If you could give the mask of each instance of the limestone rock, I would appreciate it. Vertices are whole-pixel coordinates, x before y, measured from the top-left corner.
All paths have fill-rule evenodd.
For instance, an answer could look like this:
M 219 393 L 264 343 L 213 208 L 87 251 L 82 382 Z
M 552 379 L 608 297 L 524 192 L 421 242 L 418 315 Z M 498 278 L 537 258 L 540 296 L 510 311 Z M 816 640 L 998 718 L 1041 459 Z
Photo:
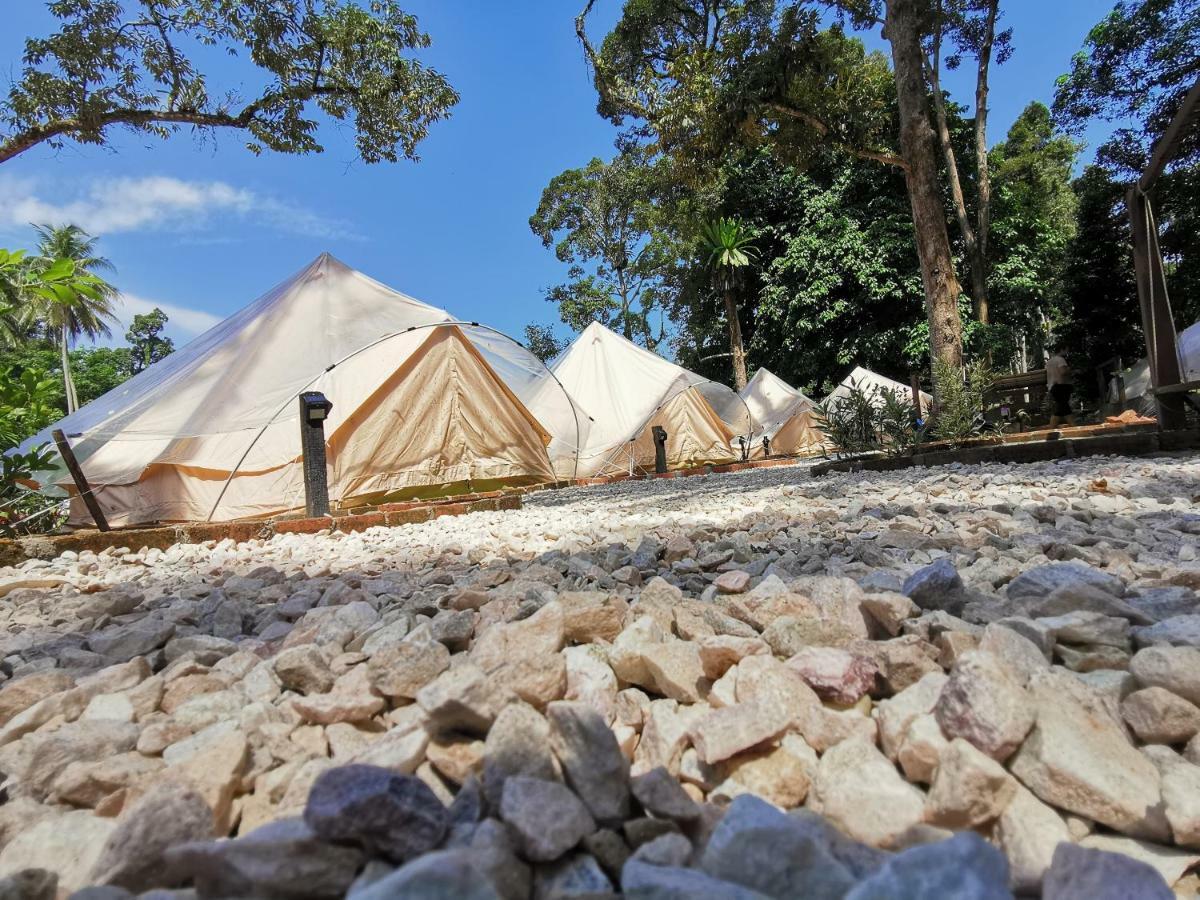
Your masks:
M 953 670 L 936 703 L 933 711 L 946 736 L 950 738 L 961 737 L 999 762 L 1003 762 L 1019 747 L 1033 725 L 1033 716 L 1025 690 L 1011 672 L 993 655 L 977 651 L 963 656 Z
M 743 751 L 777 738 L 790 726 L 789 720 L 779 715 L 777 709 L 766 708 L 751 701 L 713 710 L 694 723 L 689 731 L 689 737 L 704 763 L 712 764 L 729 758 Z
M 995 820 L 1004 810 L 1016 792 L 1017 784 L 1002 766 L 962 739 L 956 738 L 943 750 L 927 797 L 926 820 L 933 824 L 952 829 L 973 828 Z
M 1200 649 L 1187 647 L 1153 646 L 1141 650 L 1135 654 L 1130 662 L 1129 669 L 1142 687 L 1161 687 L 1200 707 Z
M 822 756 L 810 792 L 808 807 L 826 816 L 847 835 L 872 846 L 887 847 L 894 845 L 907 828 L 923 821 L 925 800 L 921 791 L 904 781 L 894 767 L 873 745 L 861 740 L 849 740 L 836 745 Z
M 1141 741 L 1154 744 L 1184 744 L 1200 731 L 1200 710 L 1197 706 L 1161 687 L 1148 687 L 1130 694 L 1120 703 L 1121 716 Z
M 141 892 L 163 884 L 166 851 L 173 846 L 193 841 L 203 841 L 213 836 L 213 813 L 200 795 L 192 790 L 172 784 L 163 784 L 152 789 L 122 813 L 106 842 L 90 876 L 92 882 L 117 886 L 133 891 Z
M 1074 677 L 1056 671 L 1038 674 L 1030 681 L 1030 695 L 1036 723 L 1027 740 L 1010 762 L 1010 771 L 1039 798 L 1051 805 L 1095 820 L 1127 834 L 1152 838 L 1166 837 L 1167 824 L 1159 806 L 1161 800 L 1159 775 L 1153 764 L 1129 743 L 1122 731 L 1096 695 Z

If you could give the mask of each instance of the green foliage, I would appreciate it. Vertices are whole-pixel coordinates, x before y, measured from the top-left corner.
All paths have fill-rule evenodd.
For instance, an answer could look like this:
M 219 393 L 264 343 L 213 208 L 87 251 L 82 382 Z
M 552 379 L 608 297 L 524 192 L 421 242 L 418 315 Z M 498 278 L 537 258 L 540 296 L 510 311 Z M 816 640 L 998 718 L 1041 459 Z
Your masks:
M 16 446 L 29 436 L 43 429 L 62 415 L 57 405 L 58 395 L 56 382 L 51 374 L 32 368 L 20 369 L 7 367 L 0 376 L 0 453 Z
M 128 347 L 92 347 L 72 350 L 69 358 L 80 405 L 86 404 L 120 385 L 134 374 L 134 352 Z
M 634 0 L 625 4 L 621 18 L 596 51 L 583 35 L 593 66 L 601 113 L 617 124 L 630 124 L 632 136 L 650 141 L 677 160 L 682 180 L 704 184 L 717 180 L 721 162 L 731 146 L 771 144 L 800 162 L 821 148 L 836 146 L 848 152 L 895 158 L 890 147 L 896 131 L 894 82 L 884 54 L 866 53 L 860 40 L 847 37 L 839 26 L 824 28 L 820 8 L 803 0 Z
M 586 167 L 562 172 L 545 187 L 538 207 L 528 224 L 546 247 L 553 247 L 557 258 L 568 265 L 568 281 L 548 289 L 545 297 L 557 306 L 562 322 L 578 332 L 595 320 L 653 349 L 663 337 L 661 317 L 657 336 L 651 326 L 651 313 L 662 308 L 669 290 L 668 278 L 679 256 L 656 199 L 659 194 L 661 173 L 644 151 L 630 149 L 608 163 L 594 158 Z
M 1123 186 L 1100 166 L 1089 166 L 1073 185 L 1078 203 L 1076 231 L 1066 250 L 1062 276 L 1062 291 L 1053 326 L 1058 342 L 1088 368 L 1114 357 L 1121 357 L 1127 367 L 1145 353 L 1132 259 L 1132 242 Z M 1079 386 L 1084 390 L 1092 390 L 1092 379 L 1083 379 Z
M 47 500 L 31 492 L 25 483 L 36 473 L 51 467 L 54 455 L 46 445 L 31 448 L 25 452 L 17 452 L 14 448 L 27 437 L 52 423 L 61 414 L 54 403 L 58 386 L 56 380 L 43 371 L 6 369 L 0 372 L 0 530 L 10 534 L 25 529 L 18 525 L 24 517 L 45 507 Z M 30 525 L 34 527 L 50 527 L 56 522 L 53 518 L 42 517 Z
M 927 350 L 927 339 L 917 338 L 908 352 L 913 331 L 924 324 L 923 291 L 912 235 L 911 213 L 902 175 L 887 168 L 831 153 L 818 155 L 805 171 L 786 164 L 772 148 L 762 148 L 727 165 L 718 214 L 744 221 L 753 228 L 761 262 L 748 273 L 742 288 L 742 322 L 749 358 L 812 395 L 825 395 L 852 364 L 860 364 L 885 371 L 904 371 L 916 365 Z M 679 325 L 676 355 L 682 364 L 718 379 L 728 369 L 724 361 L 704 359 L 729 347 L 708 269 L 696 260 L 685 275 L 671 318 Z
M 168 320 L 167 315 L 156 306 L 151 313 L 135 315 L 125 337 L 130 346 L 129 357 L 129 369 L 132 374 L 136 374 L 170 354 L 174 349 L 173 340 L 161 334 Z
M 978 361 L 968 366 L 965 380 L 961 371 L 934 358 L 933 365 L 933 377 L 938 405 L 928 432 L 936 439 L 957 443 L 982 433 L 985 427 L 984 418 L 985 395 L 993 380 L 991 370 L 984 361 Z
M 0 163 L 42 142 L 60 148 L 67 141 L 105 145 L 114 126 L 163 138 L 184 126 L 206 133 L 222 127 L 247 132 L 250 151 L 318 152 L 316 108 L 334 121 L 352 123 L 359 155 L 366 163 L 416 157 L 416 148 L 432 124 L 446 116 L 459 97 L 441 74 L 421 63 L 413 53 L 430 45 L 415 18 L 390 0 L 363 3 L 335 0 L 57 0 L 48 6 L 59 27 L 52 35 L 27 39 L 23 68 L 0 107 Z M 203 70 L 203 59 L 214 52 L 242 57 L 251 65 L 246 82 L 218 88 Z
M 991 151 L 993 198 L 993 225 L 989 245 L 991 321 L 979 349 L 986 349 L 997 363 L 1010 363 L 1017 372 L 1039 363 L 1047 325 L 1051 322 L 1062 295 L 1065 257 L 1076 229 L 1077 198 L 1071 186 L 1072 172 L 1082 146 L 1055 129 L 1049 109 L 1036 101 L 1027 106 L 1010 129 L 1006 139 Z
M 839 396 L 818 407 L 816 416 L 818 424 L 827 435 L 839 454 L 848 455 L 876 452 L 882 452 L 889 456 L 901 456 L 911 453 L 917 439 L 914 410 L 910 401 L 900 393 L 873 387 L 865 388 L 853 386 L 843 396 Z
M 739 269 L 750 266 L 758 254 L 753 245 L 753 236 L 749 228 L 742 222 L 733 218 L 722 217 L 705 223 L 701 229 L 701 248 L 707 256 L 707 263 L 715 273 L 718 281 L 727 289 L 733 282 Z
M 524 331 L 526 347 L 544 363 L 548 363 L 561 353 L 569 345 L 567 341 L 559 338 L 554 334 L 552 328 L 543 324 L 532 323 L 525 326 Z
M 1059 78 L 1055 100 L 1055 114 L 1062 123 L 1081 132 L 1095 118 L 1121 124 L 1097 151 L 1098 163 L 1125 176 L 1140 174 L 1148 159 L 1151 147 L 1173 119 L 1183 97 L 1200 75 L 1200 5 L 1193 0 L 1119 0 L 1110 12 L 1088 33 L 1083 50 L 1074 56 L 1070 73 Z M 1200 130 L 1193 128 L 1186 134 L 1173 168 L 1184 168 L 1200 163 Z

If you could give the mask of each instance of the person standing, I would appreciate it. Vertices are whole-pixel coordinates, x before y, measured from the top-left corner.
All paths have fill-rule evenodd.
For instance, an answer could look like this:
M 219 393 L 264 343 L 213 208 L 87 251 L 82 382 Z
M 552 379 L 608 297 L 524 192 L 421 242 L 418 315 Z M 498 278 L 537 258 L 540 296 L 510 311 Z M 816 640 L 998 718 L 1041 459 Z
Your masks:
M 1047 384 L 1051 402 L 1050 427 L 1057 427 L 1064 423 L 1070 426 L 1074 424 L 1070 403 L 1073 387 L 1072 374 L 1067 361 L 1055 347 L 1050 351 L 1052 354 L 1046 363 Z

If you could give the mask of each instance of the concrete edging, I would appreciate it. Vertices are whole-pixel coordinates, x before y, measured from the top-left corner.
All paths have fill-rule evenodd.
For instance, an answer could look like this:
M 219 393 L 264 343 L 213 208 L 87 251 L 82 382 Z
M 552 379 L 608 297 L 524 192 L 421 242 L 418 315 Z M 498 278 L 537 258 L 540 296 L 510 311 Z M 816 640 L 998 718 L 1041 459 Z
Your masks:
M 1200 448 L 1200 431 L 1179 431 L 1167 432 L 1146 431 L 1140 432 L 994 444 L 924 453 L 903 457 L 875 457 L 829 461 L 812 467 L 811 475 L 819 476 L 832 472 L 877 471 L 893 471 L 916 467 L 927 467 L 951 464 L 1012 463 L 1036 462 L 1084 456 L 1105 455 L 1135 456 Z

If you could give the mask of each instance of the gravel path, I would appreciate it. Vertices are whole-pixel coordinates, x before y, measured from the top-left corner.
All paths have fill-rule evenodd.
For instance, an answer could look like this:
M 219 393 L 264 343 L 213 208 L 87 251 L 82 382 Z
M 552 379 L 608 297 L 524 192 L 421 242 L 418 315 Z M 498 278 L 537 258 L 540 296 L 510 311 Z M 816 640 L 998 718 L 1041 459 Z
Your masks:
M 114 899 L 162 888 L 152 896 L 377 897 L 761 896 L 1010 896 L 1012 890 L 1058 897 L 1164 896 L 1196 890 L 1200 842 L 1200 456 L 1104 458 L 811 477 L 804 466 L 533 493 L 520 511 L 481 513 L 391 529 L 68 555 L 0 571 L 0 896 L 52 897 L 100 883 Z

